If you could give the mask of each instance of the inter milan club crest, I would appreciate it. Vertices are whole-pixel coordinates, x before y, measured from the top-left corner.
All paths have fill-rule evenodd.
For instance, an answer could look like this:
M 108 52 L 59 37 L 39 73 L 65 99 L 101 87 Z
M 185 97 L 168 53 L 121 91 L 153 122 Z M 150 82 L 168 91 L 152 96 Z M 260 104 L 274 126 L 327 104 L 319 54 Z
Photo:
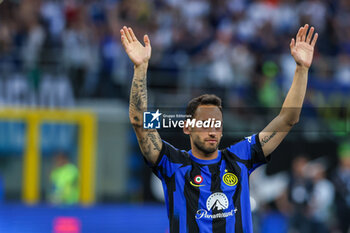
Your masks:
M 223 182 L 227 185 L 230 186 L 234 186 L 238 183 L 238 179 L 236 175 L 232 173 L 227 173 L 229 172 L 225 173 L 223 177 L 222 178 Z

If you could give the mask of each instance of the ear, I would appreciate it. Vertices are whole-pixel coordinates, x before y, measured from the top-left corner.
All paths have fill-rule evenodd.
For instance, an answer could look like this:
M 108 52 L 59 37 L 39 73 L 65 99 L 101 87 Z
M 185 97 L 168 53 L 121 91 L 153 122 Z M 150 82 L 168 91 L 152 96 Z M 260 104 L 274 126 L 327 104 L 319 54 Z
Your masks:
M 190 135 L 191 129 L 190 127 L 186 127 L 187 124 L 186 123 L 187 120 L 185 120 L 183 130 L 184 134 L 189 135 Z

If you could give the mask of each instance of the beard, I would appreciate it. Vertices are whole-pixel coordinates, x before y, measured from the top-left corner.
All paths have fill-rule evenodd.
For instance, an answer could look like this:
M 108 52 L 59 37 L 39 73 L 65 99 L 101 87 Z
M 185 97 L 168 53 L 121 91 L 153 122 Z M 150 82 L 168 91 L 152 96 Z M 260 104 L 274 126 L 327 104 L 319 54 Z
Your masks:
M 200 137 L 193 137 L 193 142 L 196 147 L 205 154 L 207 155 L 211 154 L 217 150 L 219 145 L 219 139 L 216 144 L 217 145 L 210 146 L 212 145 L 207 146 L 206 144 L 205 146 L 205 141 L 202 141 L 198 138 Z

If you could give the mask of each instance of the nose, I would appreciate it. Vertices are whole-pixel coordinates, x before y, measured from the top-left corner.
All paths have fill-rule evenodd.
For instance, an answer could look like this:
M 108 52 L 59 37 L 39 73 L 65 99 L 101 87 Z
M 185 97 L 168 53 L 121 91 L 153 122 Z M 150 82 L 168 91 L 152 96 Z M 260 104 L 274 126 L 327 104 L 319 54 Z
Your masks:
M 209 131 L 208 134 L 210 137 L 215 138 L 216 136 L 216 132 L 214 131 Z

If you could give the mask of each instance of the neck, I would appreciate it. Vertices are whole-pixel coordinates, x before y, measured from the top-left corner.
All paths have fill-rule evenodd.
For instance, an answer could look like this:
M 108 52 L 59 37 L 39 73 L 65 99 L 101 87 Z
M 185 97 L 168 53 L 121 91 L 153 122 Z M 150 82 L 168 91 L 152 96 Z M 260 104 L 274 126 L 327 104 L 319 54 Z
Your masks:
M 204 153 L 203 151 L 199 149 L 194 145 L 192 145 L 192 155 L 197 158 L 203 160 L 211 160 L 217 158 L 218 154 L 218 150 L 213 151 L 215 152 L 209 153 Z

